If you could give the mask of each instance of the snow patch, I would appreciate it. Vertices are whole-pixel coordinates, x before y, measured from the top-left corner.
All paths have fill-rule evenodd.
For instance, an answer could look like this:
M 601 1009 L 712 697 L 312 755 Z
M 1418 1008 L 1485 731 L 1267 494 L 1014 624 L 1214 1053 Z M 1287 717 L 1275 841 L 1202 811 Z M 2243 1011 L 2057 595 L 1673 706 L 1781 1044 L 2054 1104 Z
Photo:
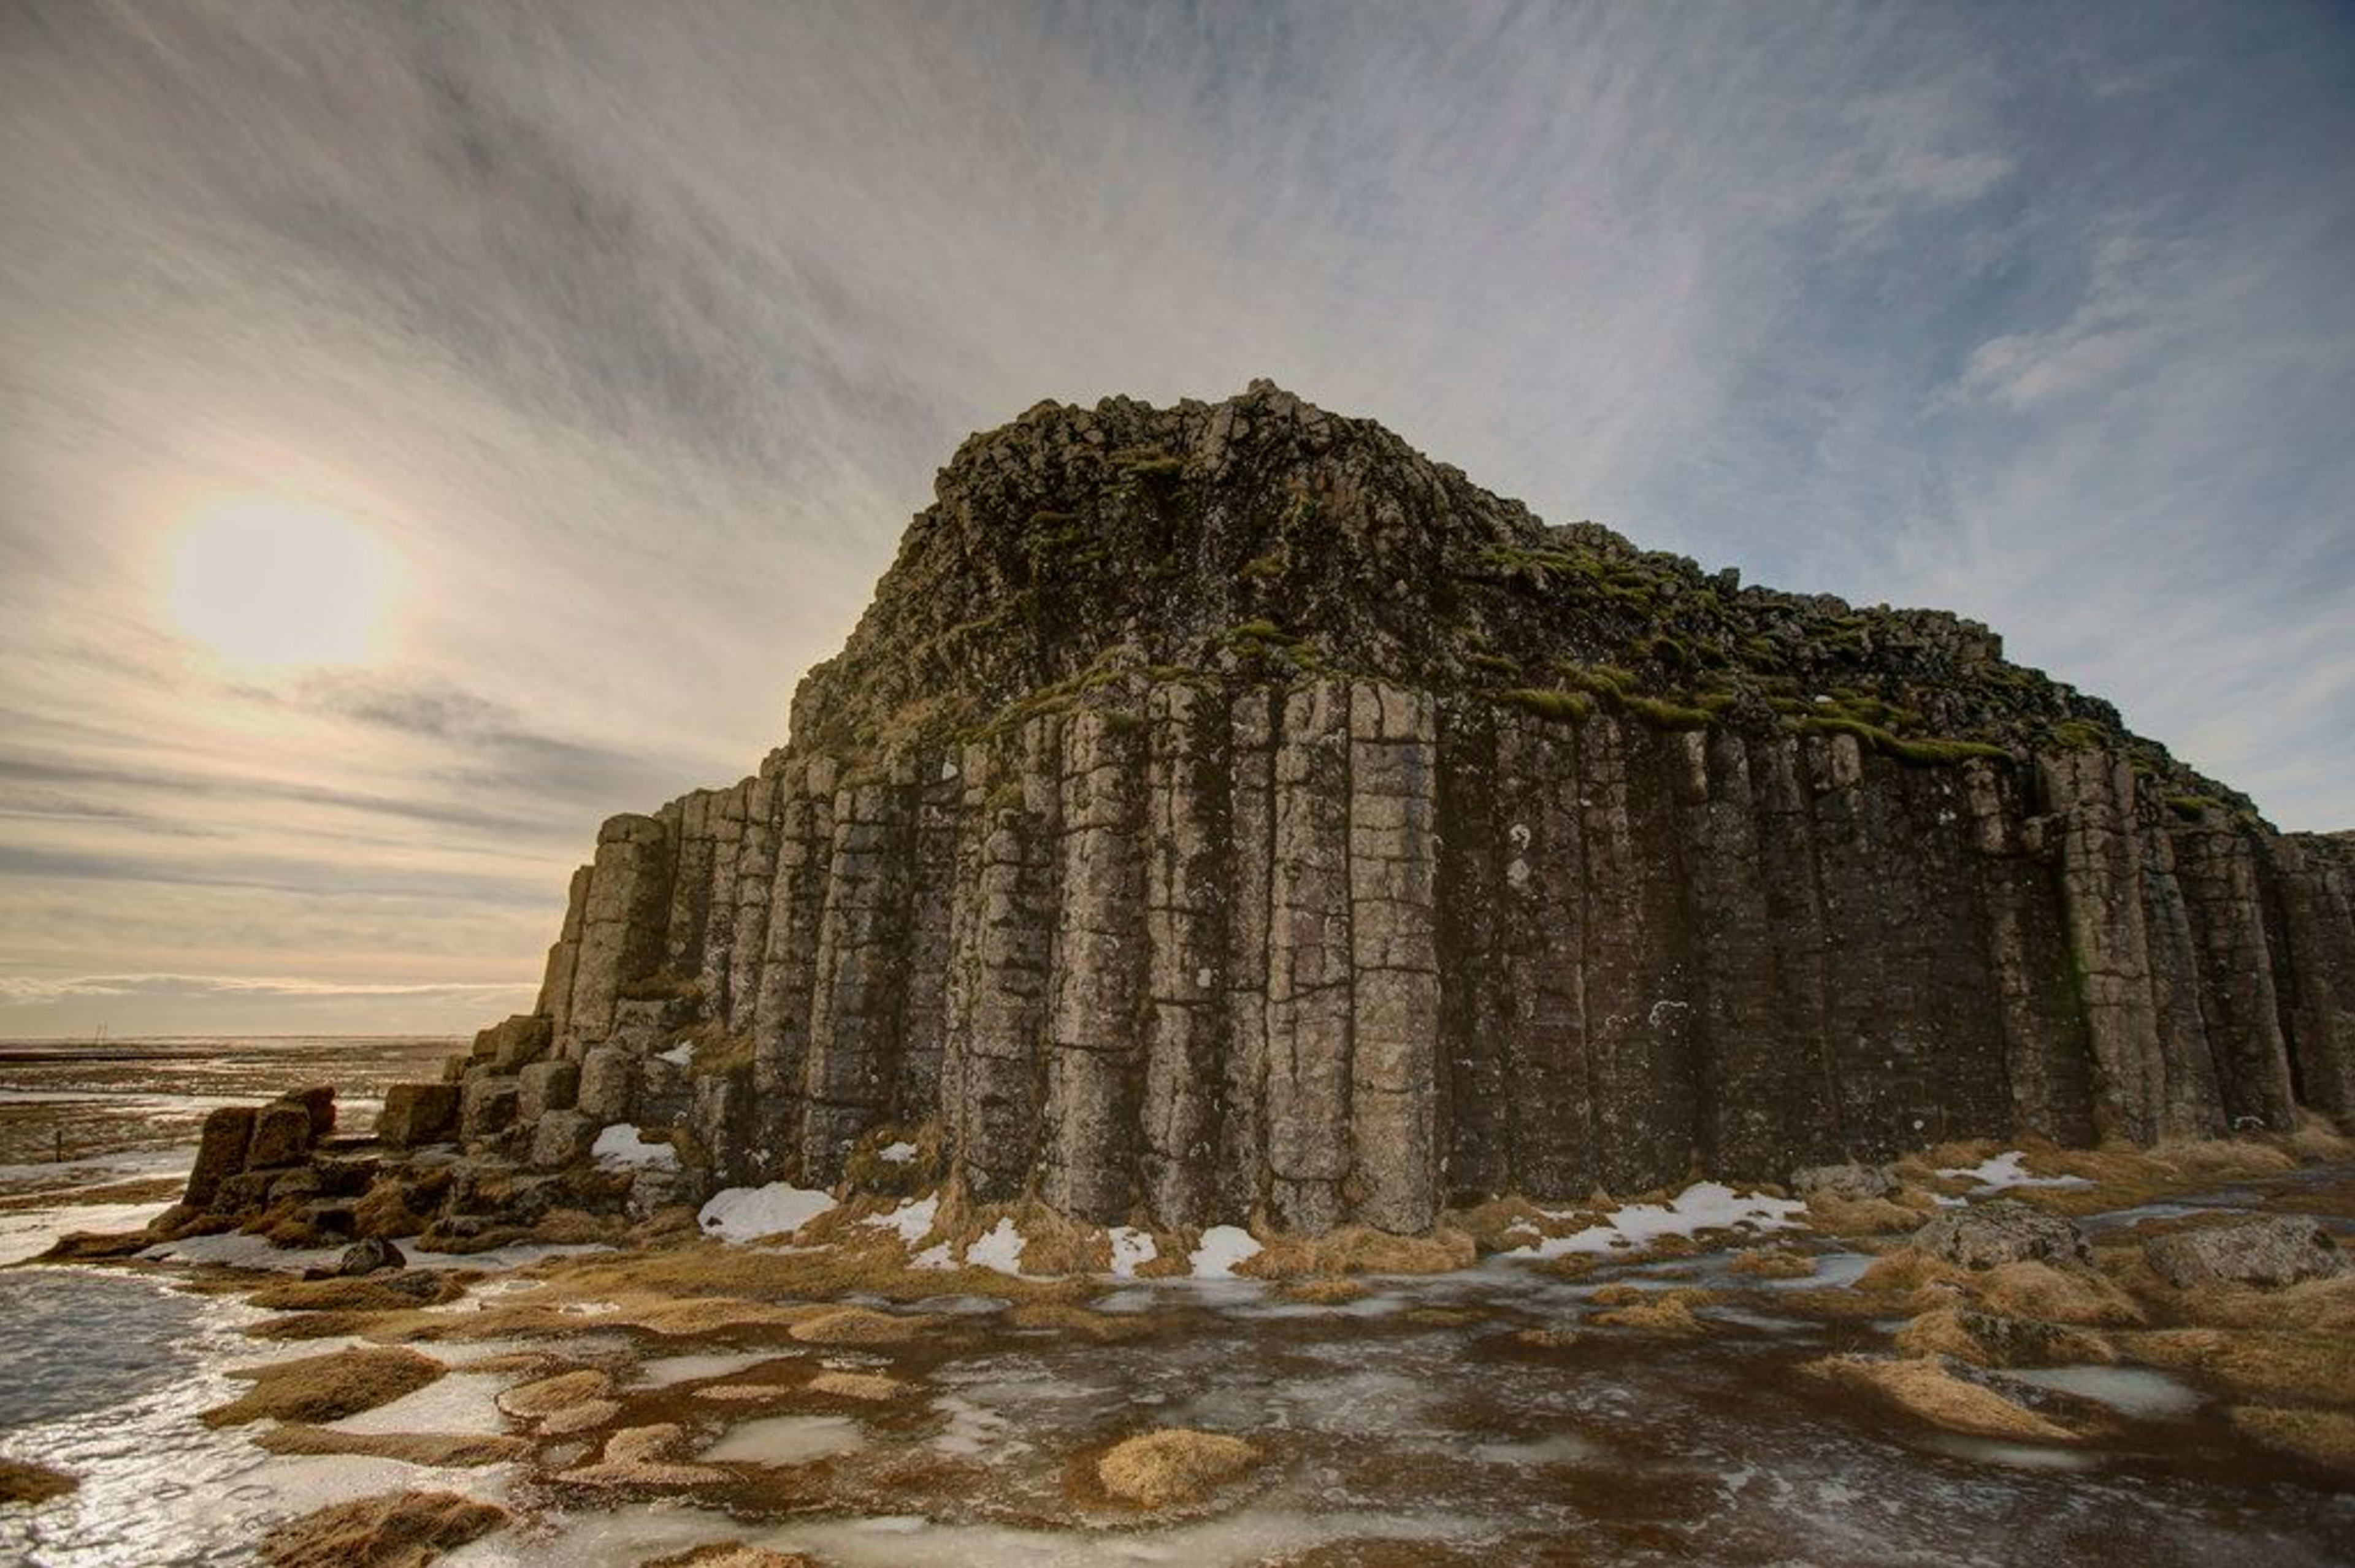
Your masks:
M 599 1166 L 610 1168 L 675 1168 L 678 1164 L 677 1153 L 669 1144 L 647 1142 L 635 1125 L 616 1123 L 603 1127 L 592 1146 L 591 1151 Z
M 1133 1277 L 1139 1267 L 1157 1259 L 1157 1247 L 1149 1232 L 1130 1227 L 1119 1226 L 1109 1230 L 1112 1274 L 1120 1277 Z
M 682 1040 L 671 1049 L 655 1054 L 655 1059 L 684 1068 L 691 1066 L 695 1047 L 692 1040 Z
M 935 1222 L 939 1202 L 937 1195 L 908 1200 L 890 1211 L 868 1217 L 861 1221 L 864 1225 L 894 1231 L 905 1244 L 912 1248 L 932 1231 Z
M 781 1181 L 756 1188 L 730 1188 L 719 1192 L 699 1211 L 698 1221 L 704 1234 L 732 1243 L 743 1243 L 772 1235 L 791 1233 L 811 1220 L 835 1207 L 835 1200 L 826 1191 L 798 1189 Z
M 2094 1182 L 2075 1176 L 2041 1177 L 2030 1173 L 2024 1166 L 2025 1153 L 2015 1150 L 1998 1155 L 1975 1167 L 1943 1168 L 1937 1172 L 1942 1178 L 1974 1180 L 1973 1196 L 1982 1196 L 2015 1188 L 2038 1188 L 2069 1189 L 2090 1188 Z
M 918 1151 L 913 1142 L 899 1141 L 885 1147 L 878 1152 L 878 1157 L 887 1164 L 900 1165 L 911 1162 L 916 1157 Z
M 993 1230 L 967 1246 L 964 1259 L 968 1265 L 986 1267 L 1015 1276 L 1022 1275 L 1019 1261 L 1026 1242 L 1011 1219 L 1002 1219 Z
M 1191 1273 L 1197 1278 L 1233 1278 L 1235 1265 L 1262 1252 L 1262 1244 L 1240 1226 L 1220 1225 L 1206 1229 L 1190 1260 Z
M 1549 1238 L 1516 1250 L 1513 1255 L 1548 1257 L 1574 1253 L 1601 1254 L 1638 1246 L 1668 1235 L 1690 1237 L 1704 1230 L 1742 1230 L 1762 1232 L 1795 1228 L 1806 1206 L 1803 1201 L 1759 1196 L 1740 1196 L 1722 1183 L 1701 1181 L 1660 1204 L 1634 1204 L 1621 1208 L 1602 1222 L 1566 1236 Z

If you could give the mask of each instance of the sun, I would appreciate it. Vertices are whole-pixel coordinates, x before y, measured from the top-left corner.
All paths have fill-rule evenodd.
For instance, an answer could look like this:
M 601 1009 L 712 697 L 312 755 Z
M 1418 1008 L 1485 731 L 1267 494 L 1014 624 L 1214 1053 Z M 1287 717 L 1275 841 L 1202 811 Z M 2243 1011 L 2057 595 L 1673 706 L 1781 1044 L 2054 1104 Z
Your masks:
M 366 663 L 378 652 L 390 604 L 396 559 L 380 537 L 347 516 L 312 503 L 268 494 L 240 494 L 198 506 L 179 522 L 167 539 L 165 581 L 165 611 L 174 628 L 230 663 L 261 667 Z

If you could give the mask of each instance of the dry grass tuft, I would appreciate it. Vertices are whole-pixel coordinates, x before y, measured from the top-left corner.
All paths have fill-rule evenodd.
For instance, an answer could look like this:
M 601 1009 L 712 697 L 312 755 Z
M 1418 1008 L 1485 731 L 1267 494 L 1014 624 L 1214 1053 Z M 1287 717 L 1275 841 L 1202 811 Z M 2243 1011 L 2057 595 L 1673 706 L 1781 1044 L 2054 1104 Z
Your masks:
M 2355 1416 L 2345 1413 L 2302 1408 L 2237 1406 L 2229 1413 L 2235 1426 L 2264 1445 L 2347 1472 L 2355 1473 Z
M 447 1492 L 401 1492 L 333 1505 L 272 1529 L 259 1543 L 260 1556 L 273 1568 L 421 1568 L 442 1552 L 474 1540 L 505 1523 L 507 1515 L 497 1507 Z
M 36 1505 L 74 1492 L 80 1485 L 76 1477 L 46 1466 L 0 1457 L 0 1504 L 18 1504 Z
M 1902 1355 L 1915 1358 L 1947 1357 L 1977 1367 L 2060 1364 L 2115 1364 L 2116 1352 L 2099 1336 L 2078 1328 L 1995 1317 L 1945 1306 L 1918 1315 L 1895 1335 L 1895 1347 Z
M 910 1385 L 903 1381 L 883 1374 L 827 1370 L 812 1379 L 806 1386 L 811 1392 L 872 1403 L 883 1403 L 898 1398 L 908 1391 Z
M 2116 1327 L 2139 1325 L 2146 1320 L 2142 1310 L 2119 1287 L 2097 1273 L 2081 1269 L 2061 1269 L 2041 1262 L 2022 1261 L 1998 1266 L 1969 1281 L 1989 1311 L 2001 1315 L 2064 1324 Z
M 529 1452 L 531 1445 L 523 1439 L 506 1435 L 430 1434 L 366 1434 L 346 1432 L 304 1424 L 282 1424 L 255 1436 L 254 1443 L 270 1453 L 304 1456 L 348 1455 L 388 1458 L 431 1467 L 473 1467 L 516 1460 Z
M 2283 1140 L 2289 1152 L 2304 1162 L 2335 1162 L 2355 1159 L 2355 1139 L 2346 1136 L 2327 1117 L 2318 1113 L 2302 1108 L 2297 1111 L 2295 1130 Z
M 1852 1289 L 1870 1294 L 1911 1293 L 1926 1285 L 1960 1284 L 1970 1277 L 1967 1272 L 1910 1245 L 1888 1253 L 1868 1266 L 1853 1284 Z
M 1617 1307 L 1632 1305 L 1645 1300 L 1649 1293 L 1631 1284 L 1615 1282 L 1597 1287 L 1590 1294 L 1589 1300 L 1593 1305 L 1608 1307 Z
M 1870 1393 L 1904 1411 L 1947 1430 L 1982 1436 L 2035 1442 L 2070 1442 L 2076 1436 L 2067 1429 L 1985 1387 L 1955 1376 L 1937 1361 L 1918 1360 L 1870 1360 L 1847 1356 L 1835 1356 L 1805 1364 L 1802 1371 L 1838 1385 Z
M 610 1399 L 613 1387 L 611 1375 L 598 1369 L 580 1369 L 535 1381 L 503 1392 L 496 1398 L 497 1408 L 510 1415 L 527 1420 L 542 1419 L 572 1408 Z
M 1598 1325 L 1632 1329 L 1649 1334 L 1683 1337 L 1697 1336 L 1708 1331 L 1706 1326 L 1693 1316 L 1684 1297 L 1690 1293 L 1670 1292 L 1652 1300 L 1596 1314 L 1591 1320 Z
M 673 1462 L 667 1456 L 682 1438 L 681 1429 L 673 1424 L 620 1429 L 609 1437 L 600 1462 L 561 1472 L 553 1478 L 565 1483 L 602 1488 L 682 1488 L 727 1481 L 728 1473 L 710 1467 Z
M 442 1363 L 410 1349 L 362 1347 L 237 1371 L 229 1375 L 250 1380 L 253 1386 L 235 1402 L 203 1413 L 205 1424 L 217 1428 L 268 1418 L 287 1422 L 324 1423 L 371 1409 L 432 1383 L 447 1372 Z
M 248 1304 L 264 1310 L 285 1312 L 338 1311 L 373 1313 L 408 1310 L 444 1304 L 464 1296 L 468 1284 L 480 1275 L 440 1270 L 421 1270 L 387 1276 L 342 1277 L 287 1283 L 261 1290 L 248 1297 Z
M 1243 1473 L 1262 1456 L 1253 1445 L 1233 1436 L 1171 1427 L 1124 1440 L 1102 1456 L 1097 1463 L 1097 1476 L 1107 1494 L 1148 1509 L 1197 1501 L 1208 1496 L 1216 1487 Z
M 1540 1349 L 1562 1349 L 1576 1343 L 1580 1337 L 1579 1330 L 1572 1328 L 1555 1327 L 1527 1328 L 1518 1331 L 1513 1337 L 1517 1342 Z
M 419 1235 L 431 1224 L 432 1216 L 411 1210 L 408 1202 L 409 1189 L 398 1181 L 380 1181 L 371 1187 L 355 1204 L 353 1221 L 355 1232 L 362 1239 L 397 1240 Z
M 1354 1279 L 1306 1277 L 1285 1282 L 1279 1287 L 1278 1294 L 1285 1299 L 1305 1305 L 1323 1306 L 1340 1306 L 1361 1299 L 1369 1294 L 1369 1288 Z
M 1264 1250 L 1237 1265 L 1237 1273 L 1256 1278 L 1342 1277 L 1356 1275 L 1424 1275 L 1444 1273 L 1469 1266 L 1477 1259 L 1477 1245 L 1469 1232 L 1443 1228 L 1425 1237 L 1401 1236 L 1362 1225 L 1348 1225 L 1315 1238 L 1288 1232 L 1263 1238 Z
M 1923 1223 L 1922 1211 L 1888 1199 L 1844 1200 L 1820 1193 L 1809 1200 L 1805 1215 L 1807 1223 L 1818 1232 L 1839 1238 L 1873 1236 L 1912 1231 Z
M 1101 1313 L 1071 1304 L 1044 1302 L 1019 1305 L 1009 1314 L 1010 1321 L 1018 1328 L 1057 1329 L 1082 1334 L 1103 1343 L 1134 1339 L 1146 1331 L 1146 1325 L 1135 1317 Z
M 2270 1329 L 2355 1339 L 2355 1273 L 2270 1289 L 2228 1284 L 2205 1285 L 2177 1293 L 2157 1285 L 2151 1294 L 2169 1302 L 2176 1314 L 2201 1326 Z
M 2355 1339 L 2344 1335 L 2307 1334 L 2291 1331 L 2195 1328 L 2154 1330 L 2120 1336 L 2119 1345 L 2128 1357 L 2157 1366 L 2204 1374 L 2243 1394 L 2355 1405 Z
M 791 1338 L 805 1344 L 867 1346 L 903 1343 L 914 1339 L 937 1322 L 931 1317 L 901 1317 L 857 1307 L 846 1307 L 802 1318 L 787 1330 Z
M 1817 1264 L 1812 1257 L 1781 1247 L 1745 1249 L 1729 1264 L 1729 1273 L 1737 1276 L 1776 1279 L 1804 1277 L 1816 1274 Z
M 784 1553 L 736 1541 L 712 1543 L 645 1562 L 639 1568 L 822 1568 L 816 1560 L 801 1553 Z

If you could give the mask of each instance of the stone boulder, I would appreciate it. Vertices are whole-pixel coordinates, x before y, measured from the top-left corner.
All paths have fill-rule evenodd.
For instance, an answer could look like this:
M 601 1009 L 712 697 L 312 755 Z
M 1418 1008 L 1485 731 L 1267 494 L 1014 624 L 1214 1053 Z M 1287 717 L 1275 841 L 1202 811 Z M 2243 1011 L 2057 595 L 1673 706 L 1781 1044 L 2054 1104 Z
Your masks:
M 576 1063 L 559 1061 L 539 1061 L 525 1066 L 517 1075 L 518 1093 L 517 1121 L 526 1124 L 535 1124 L 549 1112 L 571 1109 L 577 1098 L 580 1072 Z
M 499 1075 L 511 1075 L 545 1055 L 552 1039 L 552 1027 L 549 1019 L 535 1015 L 516 1015 L 477 1034 L 472 1056 L 476 1063 L 488 1063 Z
M 1805 1168 L 1793 1172 L 1790 1180 L 1791 1190 L 1801 1199 L 1823 1197 L 1849 1203 L 1893 1198 L 1902 1189 L 1902 1182 L 1891 1166 L 1844 1163 Z
M 382 1272 L 403 1270 L 407 1264 L 406 1256 L 397 1245 L 387 1240 L 372 1238 L 364 1240 L 346 1249 L 339 1261 L 337 1273 L 344 1277 L 359 1277 Z
M 540 1115 L 535 1125 L 529 1157 L 530 1164 L 539 1170 L 559 1170 L 585 1160 L 602 1125 L 591 1117 L 577 1110 L 555 1110 Z
M 2347 1252 L 2337 1237 L 2313 1218 L 2280 1215 L 2247 1218 L 2209 1228 L 2177 1232 L 2151 1238 L 2144 1244 L 2145 1256 L 2157 1274 L 2179 1289 L 2225 1282 L 2269 1287 L 2339 1275 L 2349 1268 Z
M 2025 1261 L 2062 1264 L 2091 1264 L 2092 1244 L 2083 1231 L 2068 1221 L 2008 1200 L 1948 1210 L 1923 1225 L 1911 1239 L 1913 1248 L 1954 1264 L 1977 1270 Z
M 308 1107 L 300 1102 L 281 1100 L 261 1107 L 255 1119 L 245 1162 L 248 1169 L 265 1169 L 298 1164 L 307 1159 L 314 1145 L 314 1119 Z
M 199 1211 L 212 1205 L 224 1183 L 245 1170 L 247 1154 L 251 1143 L 259 1109 L 250 1106 L 224 1106 L 210 1112 L 206 1118 L 183 1201 Z
M 452 1082 L 431 1083 L 399 1083 L 388 1088 L 378 1124 L 378 1137 L 389 1147 L 406 1149 L 454 1139 L 458 1134 L 462 1095 L 461 1084 Z

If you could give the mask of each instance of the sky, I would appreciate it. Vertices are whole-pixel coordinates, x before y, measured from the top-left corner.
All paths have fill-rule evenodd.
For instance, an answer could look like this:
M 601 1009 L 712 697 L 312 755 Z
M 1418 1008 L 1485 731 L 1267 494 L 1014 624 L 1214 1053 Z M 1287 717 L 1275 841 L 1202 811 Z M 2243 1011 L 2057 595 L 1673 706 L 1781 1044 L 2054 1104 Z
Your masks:
M 2355 826 L 2355 8 L 2297 4 L 1162 4 L 290 3 L 0 4 L 0 1036 L 464 1031 L 529 1005 L 568 880 L 603 816 L 741 777 L 782 740 L 792 685 L 839 645 L 955 443 L 1045 399 L 1222 397 L 1263 375 L 1333 411 L 1370 417 L 1554 522 L 1585 517 L 1773 586 L 1952 609 L 1996 626 L 2013 657 L 2117 701 L 2128 720 L 2298 829 Z

